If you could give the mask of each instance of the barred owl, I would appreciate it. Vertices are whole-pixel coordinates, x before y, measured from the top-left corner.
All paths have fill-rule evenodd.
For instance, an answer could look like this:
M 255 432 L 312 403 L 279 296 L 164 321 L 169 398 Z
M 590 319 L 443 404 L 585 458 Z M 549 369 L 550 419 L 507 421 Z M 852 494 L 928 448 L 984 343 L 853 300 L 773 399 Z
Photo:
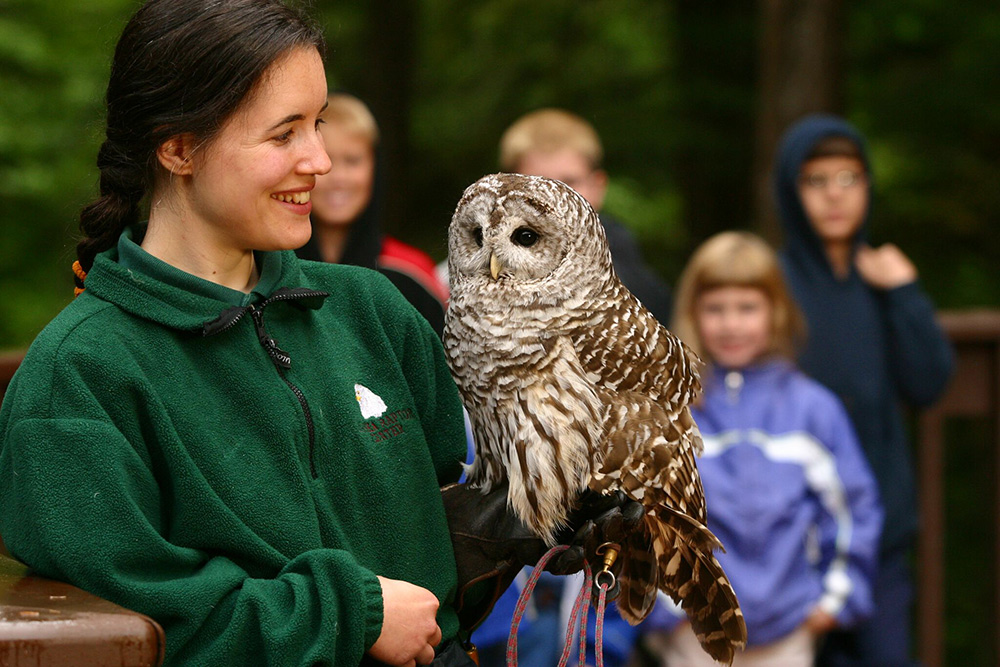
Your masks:
M 486 491 L 505 480 L 509 481 L 508 503 L 525 524 L 551 545 L 583 490 L 607 493 L 620 489 L 645 508 L 643 520 L 622 546 L 618 609 L 633 625 L 648 616 L 661 589 L 684 607 L 705 650 L 717 660 L 728 663 L 746 640 L 745 624 L 734 593 L 712 550 L 722 546 L 707 527 L 703 491 L 695 460 L 702 439 L 688 407 L 700 389 L 696 356 L 656 320 L 616 278 L 603 229 L 595 212 L 581 196 L 560 181 L 512 174 L 497 174 L 481 178 L 462 194 L 449 229 L 449 267 L 451 293 L 444 338 L 447 357 L 473 424 L 476 455 L 468 470 L 469 483 Z

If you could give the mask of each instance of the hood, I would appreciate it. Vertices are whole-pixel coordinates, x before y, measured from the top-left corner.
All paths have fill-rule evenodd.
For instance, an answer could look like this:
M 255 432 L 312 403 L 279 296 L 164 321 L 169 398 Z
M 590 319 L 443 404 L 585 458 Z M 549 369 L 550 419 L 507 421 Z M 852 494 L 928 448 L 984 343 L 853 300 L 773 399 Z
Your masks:
M 775 199 L 785 236 L 785 255 L 802 259 L 806 257 L 830 267 L 821 242 L 809 223 L 798 192 L 798 177 L 802 164 L 818 142 L 829 137 L 845 137 L 853 141 L 859 148 L 868 177 L 869 187 L 869 203 L 865 218 L 855 239 L 856 243 L 867 239 L 867 231 L 872 208 L 872 177 L 867 148 L 864 138 L 856 128 L 841 118 L 828 114 L 813 114 L 804 117 L 791 126 L 785 133 L 778 148 L 772 177 Z
M 375 269 L 382 245 L 382 231 L 381 227 L 384 192 L 384 170 L 380 144 L 374 148 L 375 160 L 372 194 L 369 203 L 351 226 L 351 231 L 339 263 Z

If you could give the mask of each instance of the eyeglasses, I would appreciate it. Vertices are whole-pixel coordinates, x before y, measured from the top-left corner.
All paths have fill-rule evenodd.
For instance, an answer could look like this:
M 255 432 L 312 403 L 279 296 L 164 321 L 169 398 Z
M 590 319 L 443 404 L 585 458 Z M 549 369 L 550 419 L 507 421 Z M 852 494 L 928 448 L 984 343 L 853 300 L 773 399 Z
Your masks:
M 825 190 L 831 182 L 836 184 L 840 188 L 847 189 L 866 184 L 866 179 L 865 174 L 850 170 L 841 170 L 832 175 L 822 173 L 818 173 L 805 174 L 800 177 L 800 184 L 811 189 L 821 190 Z

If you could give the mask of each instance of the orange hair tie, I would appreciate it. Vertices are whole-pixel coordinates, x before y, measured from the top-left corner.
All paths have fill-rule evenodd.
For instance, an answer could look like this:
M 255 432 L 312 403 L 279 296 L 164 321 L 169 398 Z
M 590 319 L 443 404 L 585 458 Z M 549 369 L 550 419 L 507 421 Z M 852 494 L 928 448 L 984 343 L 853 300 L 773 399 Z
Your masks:
M 76 277 L 82 282 L 86 279 L 87 272 L 83 270 L 82 266 L 78 260 L 75 260 L 72 265 L 72 269 Z
M 79 282 L 79 285 L 74 287 L 74 296 L 79 296 L 85 289 L 82 285 L 86 279 L 87 273 L 82 267 L 79 261 L 77 260 L 72 263 L 72 269 L 75 276 Z

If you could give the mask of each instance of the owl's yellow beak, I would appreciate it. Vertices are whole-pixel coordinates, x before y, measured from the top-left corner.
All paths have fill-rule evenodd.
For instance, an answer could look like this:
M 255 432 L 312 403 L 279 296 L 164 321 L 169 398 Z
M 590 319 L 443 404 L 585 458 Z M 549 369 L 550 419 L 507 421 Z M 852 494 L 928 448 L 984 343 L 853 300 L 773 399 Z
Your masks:
M 490 262 L 490 269 L 491 275 L 494 280 L 497 280 L 498 277 L 503 268 L 502 264 L 495 254 L 491 253 Z

